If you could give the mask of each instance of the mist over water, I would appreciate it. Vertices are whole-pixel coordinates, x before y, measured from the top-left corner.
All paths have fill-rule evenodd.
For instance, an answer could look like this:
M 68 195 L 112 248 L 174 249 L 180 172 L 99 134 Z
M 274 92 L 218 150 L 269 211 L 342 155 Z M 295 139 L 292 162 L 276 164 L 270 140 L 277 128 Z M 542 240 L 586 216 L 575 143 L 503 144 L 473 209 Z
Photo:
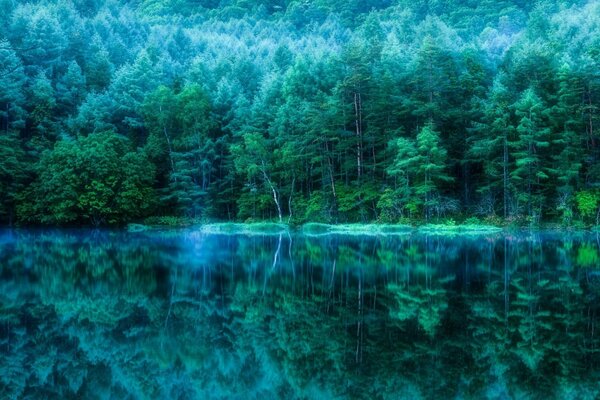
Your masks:
M 0 398 L 170 398 L 174 399 L 319 398 L 407 399 L 430 398 L 597 398 L 600 369 L 598 325 L 600 302 L 600 241 L 597 235 L 581 233 L 508 233 L 444 236 L 410 233 L 392 236 L 218 235 L 188 230 L 140 233 L 82 230 L 7 230 L 0 232 Z

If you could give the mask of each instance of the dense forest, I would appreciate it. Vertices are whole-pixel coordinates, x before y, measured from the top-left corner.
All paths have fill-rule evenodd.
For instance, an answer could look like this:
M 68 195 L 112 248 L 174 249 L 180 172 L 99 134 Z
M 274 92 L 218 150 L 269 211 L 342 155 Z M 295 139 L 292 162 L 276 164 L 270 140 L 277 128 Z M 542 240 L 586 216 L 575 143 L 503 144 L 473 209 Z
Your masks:
M 361 222 L 461 221 L 467 219 L 501 223 L 534 224 L 549 220 L 567 225 L 598 224 L 600 205 L 600 9 L 599 1 L 555 0 L 450 0 L 254 0 L 66 0 L 19 1 L 0 0 L 0 185 L 0 222 L 6 224 L 120 224 L 149 218 L 184 217 L 199 220 Z

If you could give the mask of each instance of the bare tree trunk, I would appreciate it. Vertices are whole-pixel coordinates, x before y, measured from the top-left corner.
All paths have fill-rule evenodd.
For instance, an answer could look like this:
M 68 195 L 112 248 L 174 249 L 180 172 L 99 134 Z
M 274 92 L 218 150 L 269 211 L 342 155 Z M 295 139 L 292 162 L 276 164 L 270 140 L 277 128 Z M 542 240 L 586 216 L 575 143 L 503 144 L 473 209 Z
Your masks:
M 263 174 L 263 176 L 265 180 L 268 184 L 272 192 L 273 198 L 277 209 L 279 222 L 282 223 L 282 212 L 279 200 L 279 196 L 277 191 L 269 177 L 267 173 L 265 167 L 264 162 L 263 160 L 261 170 Z
M 295 178 L 295 174 L 292 180 L 290 196 L 289 195 L 288 202 L 288 211 L 289 209 L 288 223 L 288 225 L 291 220 L 293 215 L 292 208 L 292 199 L 294 191 L 296 176 Z
M 593 128 L 593 115 L 594 107 L 592 103 L 592 97 L 591 88 L 592 87 L 588 88 L 588 97 L 589 111 L 588 115 L 589 123 L 589 133 L 591 145 L 592 149 L 595 149 L 595 144 Z
M 9 104 L 7 101 L 6 106 L 6 125 L 5 130 L 8 135 L 9 125 Z
M 503 211 L 504 217 L 506 220 L 507 216 L 508 191 L 508 141 L 506 135 L 504 136 L 503 153 Z
M 327 154 L 328 167 L 330 178 L 332 193 L 335 201 L 337 197 L 336 193 L 334 177 L 333 168 L 333 164 L 330 156 L 329 153 L 328 143 L 326 142 L 325 141 Z
M 358 180 L 360 181 L 362 169 L 362 148 L 361 144 L 362 140 L 362 129 L 361 125 L 362 123 L 360 98 L 360 94 L 355 92 L 354 95 L 355 120 L 356 138 L 357 167 L 357 172 Z
M 163 124 L 163 132 L 167 143 L 169 156 L 172 172 L 175 172 L 174 161 L 172 155 L 172 146 L 171 142 L 170 137 L 168 133 L 166 125 Z M 162 114 L 162 106 L 159 106 L 159 110 Z

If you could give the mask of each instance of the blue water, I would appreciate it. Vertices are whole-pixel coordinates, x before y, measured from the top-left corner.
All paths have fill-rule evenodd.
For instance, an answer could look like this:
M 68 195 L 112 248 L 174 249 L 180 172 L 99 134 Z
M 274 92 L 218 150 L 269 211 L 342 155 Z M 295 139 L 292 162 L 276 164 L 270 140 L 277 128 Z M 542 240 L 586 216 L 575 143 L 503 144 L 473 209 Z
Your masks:
M 452 236 L 413 234 L 380 237 L 332 235 L 314 237 L 292 234 L 262 236 L 210 235 L 192 230 L 137 233 L 82 230 L 0 230 L 0 399 L 28 399 L 346 399 L 519 399 L 524 398 L 591 399 L 600 398 L 600 238 L 586 233 L 523 233 Z

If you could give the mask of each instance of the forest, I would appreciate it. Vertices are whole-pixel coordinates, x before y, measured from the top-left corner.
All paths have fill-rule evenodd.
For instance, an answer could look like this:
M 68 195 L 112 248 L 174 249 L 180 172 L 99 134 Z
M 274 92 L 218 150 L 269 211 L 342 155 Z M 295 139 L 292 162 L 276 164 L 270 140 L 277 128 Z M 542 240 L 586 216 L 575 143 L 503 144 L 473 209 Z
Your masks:
M 0 225 L 115 225 L 146 221 L 256 221 L 345 223 L 350 222 L 407 223 L 471 221 L 495 224 L 585 226 L 600 224 L 600 2 L 593 0 L 428 0 L 39 0 L 25 1 L 0 0 L 0 211 Z

